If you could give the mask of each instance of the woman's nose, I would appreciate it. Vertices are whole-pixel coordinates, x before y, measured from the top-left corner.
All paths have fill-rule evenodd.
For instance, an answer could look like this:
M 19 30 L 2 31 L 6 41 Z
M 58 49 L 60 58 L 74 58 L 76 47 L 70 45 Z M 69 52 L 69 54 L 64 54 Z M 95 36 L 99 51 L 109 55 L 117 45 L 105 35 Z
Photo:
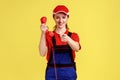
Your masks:
M 59 22 L 62 22 L 62 18 L 61 19 L 60 17 Z

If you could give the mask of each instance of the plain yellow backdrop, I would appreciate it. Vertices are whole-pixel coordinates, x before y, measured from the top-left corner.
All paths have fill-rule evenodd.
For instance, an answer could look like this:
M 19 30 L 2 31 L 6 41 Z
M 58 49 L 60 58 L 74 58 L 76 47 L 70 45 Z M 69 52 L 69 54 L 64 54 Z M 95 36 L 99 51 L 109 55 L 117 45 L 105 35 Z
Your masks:
M 40 23 L 39 19 L 43 16 L 47 16 L 48 19 L 47 24 L 48 25 L 50 30 L 52 30 L 54 25 L 54 22 L 52 16 L 52 12 L 55 6 L 59 4 L 63 4 L 67 6 L 69 8 L 70 12 L 70 17 L 68 23 L 68 25 L 70 29 L 70 31 L 77 32 L 79 35 L 82 48 L 79 52 L 76 53 L 77 71 L 78 76 L 77 80 L 120 80 L 120 37 L 120 2 L 119 0 L 0 0 L 0 80 L 44 80 L 46 64 L 46 59 L 45 57 L 41 57 L 39 54 L 38 46 L 40 38 Z

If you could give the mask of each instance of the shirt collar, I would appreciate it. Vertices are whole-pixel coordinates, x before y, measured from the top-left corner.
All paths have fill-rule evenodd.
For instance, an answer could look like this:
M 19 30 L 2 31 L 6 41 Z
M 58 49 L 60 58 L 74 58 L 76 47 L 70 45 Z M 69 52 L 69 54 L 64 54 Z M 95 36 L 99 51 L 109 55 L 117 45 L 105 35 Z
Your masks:
M 68 34 L 69 30 L 67 28 L 65 32 L 64 33 L 64 34 Z M 54 31 L 56 30 L 52 31 L 54 32 L 54 34 L 60 35 Z

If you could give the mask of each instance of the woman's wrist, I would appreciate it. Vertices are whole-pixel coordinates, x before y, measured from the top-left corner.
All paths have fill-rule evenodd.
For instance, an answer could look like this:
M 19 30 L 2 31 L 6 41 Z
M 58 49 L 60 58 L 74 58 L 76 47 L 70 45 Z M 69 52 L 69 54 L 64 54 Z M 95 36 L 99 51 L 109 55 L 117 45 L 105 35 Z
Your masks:
M 68 36 L 67 43 L 71 43 L 71 38 L 69 37 Z
M 41 34 L 44 35 L 46 34 L 46 31 L 41 31 Z

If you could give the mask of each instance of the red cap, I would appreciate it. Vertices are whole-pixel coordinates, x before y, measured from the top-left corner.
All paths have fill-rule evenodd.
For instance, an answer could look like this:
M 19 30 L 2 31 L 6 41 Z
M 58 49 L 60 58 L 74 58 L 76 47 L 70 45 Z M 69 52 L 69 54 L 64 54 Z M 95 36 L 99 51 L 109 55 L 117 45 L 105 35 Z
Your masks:
M 53 11 L 53 14 L 58 14 L 56 13 L 62 12 L 68 15 L 69 15 L 69 11 L 67 7 L 63 5 L 58 5 L 58 7 L 57 5 Z

